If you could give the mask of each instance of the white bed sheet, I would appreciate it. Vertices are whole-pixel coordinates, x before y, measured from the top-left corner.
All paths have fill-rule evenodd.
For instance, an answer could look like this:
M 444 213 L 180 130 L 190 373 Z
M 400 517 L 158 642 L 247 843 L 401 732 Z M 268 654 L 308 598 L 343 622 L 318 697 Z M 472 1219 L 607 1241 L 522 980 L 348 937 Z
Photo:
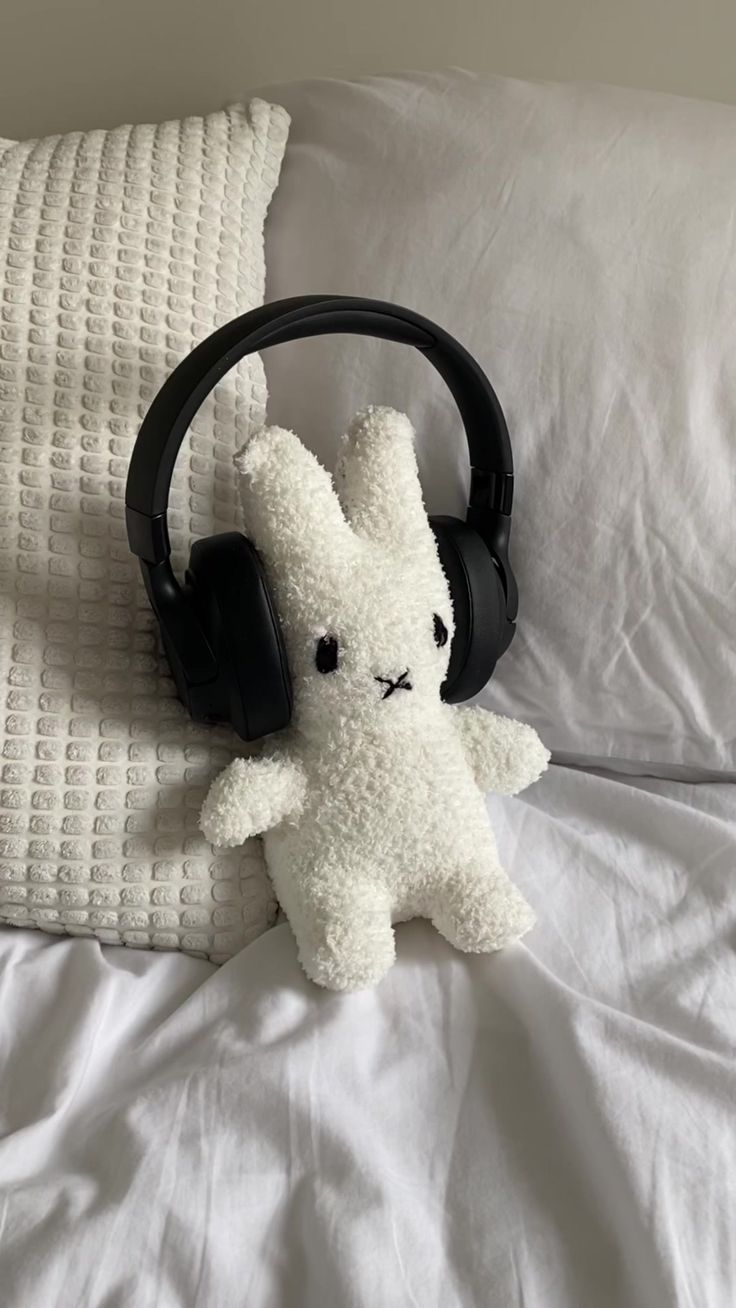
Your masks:
M 555 767 L 522 798 L 489 801 L 505 860 L 538 910 L 540 923 L 527 942 L 491 959 L 460 957 L 423 922 L 398 928 L 398 964 L 378 990 L 344 997 L 319 991 L 302 978 L 287 925 L 269 931 L 222 968 L 182 956 L 140 953 L 5 928 L 0 935 L 0 1300 L 4 1308 L 368 1308 L 418 1305 L 422 1308 L 732 1308 L 736 1281 L 735 996 L 736 786 L 638 780 Z

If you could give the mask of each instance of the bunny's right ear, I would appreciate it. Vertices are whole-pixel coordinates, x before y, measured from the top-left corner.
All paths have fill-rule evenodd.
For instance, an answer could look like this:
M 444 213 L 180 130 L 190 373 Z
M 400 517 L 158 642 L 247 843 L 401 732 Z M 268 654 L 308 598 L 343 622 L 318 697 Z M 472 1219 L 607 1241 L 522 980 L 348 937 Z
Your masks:
M 293 432 L 277 427 L 262 427 L 235 456 L 234 463 L 241 475 L 240 487 L 246 530 L 258 548 L 279 572 L 317 565 L 349 548 L 352 535 L 342 511 L 329 474 Z
M 432 562 L 436 559 L 436 548 L 425 510 L 414 448 L 414 430 L 407 416 L 388 407 L 371 406 L 356 414 L 344 438 L 335 476 L 337 489 L 351 527 L 360 536 L 401 552 L 410 548 L 415 553 L 424 551 Z

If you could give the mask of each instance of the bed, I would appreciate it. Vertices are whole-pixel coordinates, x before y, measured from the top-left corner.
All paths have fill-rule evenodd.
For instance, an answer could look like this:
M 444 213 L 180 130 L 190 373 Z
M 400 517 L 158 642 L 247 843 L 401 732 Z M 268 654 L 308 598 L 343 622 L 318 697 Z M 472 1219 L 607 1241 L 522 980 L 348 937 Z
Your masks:
M 541 919 L 527 941 L 492 959 L 460 957 L 423 922 L 398 928 L 398 964 L 381 988 L 344 997 L 318 992 L 300 973 L 288 925 L 272 928 L 221 968 L 179 955 L 144 953 L 6 928 L 1 934 L 3 1087 L 2 1194 L 3 1301 L 5 1305 L 283 1305 L 536 1305 L 545 1308 L 729 1304 L 734 1280 L 733 1205 L 735 1065 L 733 1059 L 736 787 L 628 778 L 555 766 L 525 797 L 490 802 L 503 856 Z
M 515 561 L 526 606 L 513 654 L 481 701 L 533 722 L 554 753 L 548 773 L 520 797 L 487 799 L 503 862 L 537 913 L 538 925 L 522 942 L 490 958 L 458 955 L 423 921 L 397 927 L 397 964 L 379 988 L 341 996 L 318 990 L 301 973 L 290 928 L 263 903 L 220 943 L 232 956 L 220 964 L 170 948 L 128 948 L 84 937 L 0 925 L 0 1299 L 4 1308 L 274 1308 L 674 1308 L 731 1308 L 736 1271 L 733 1177 L 736 1172 L 736 791 L 733 582 L 734 408 L 732 198 L 727 182 L 736 145 L 736 109 L 606 89 L 549 87 L 455 73 L 269 88 L 293 119 L 281 180 L 266 223 L 267 298 L 317 291 L 366 293 L 410 304 L 456 330 L 489 369 L 507 403 L 519 473 Z M 287 347 L 265 359 L 273 411 L 329 460 L 344 417 L 366 399 L 399 404 L 410 391 L 429 508 L 456 512 L 463 500 L 462 445 L 442 393 L 399 351 L 322 341 Z M 490 235 L 475 196 L 480 175 L 494 200 Z M 350 221 L 334 222 L 336 195 Z

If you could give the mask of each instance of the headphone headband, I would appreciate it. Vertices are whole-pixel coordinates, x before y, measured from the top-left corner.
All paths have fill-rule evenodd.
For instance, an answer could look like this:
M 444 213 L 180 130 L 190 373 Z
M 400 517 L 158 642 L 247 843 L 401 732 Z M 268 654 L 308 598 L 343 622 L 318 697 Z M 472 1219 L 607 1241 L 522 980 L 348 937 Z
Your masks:
M 471 463 L 471 485 L 468 519 L 483 537 L 498 539 L 500 519 L 510 516 L 513 492 L 513 465 L 510 441 L 502 409 L 491 384 L 472 356 L 454 339 L 434 323 L 400 306 L 365 298 L 342 296 L 303 296 L 276 301 L 246 313 L 218 329 L 191 352 L 173 371 L 158 393 L 144 418 L 131 458 L 126 489 L 126 523 L 131 550 L 149 566 L 164 563 L 171 554 L 166 519 L 170 485 L 177 454 L 193 417 L 213 387 L 242 357 L 273 345 L 327 333 L 359 334 L 410 344 L 422 352 L 444 379 L 455 400 L 464 425 Z

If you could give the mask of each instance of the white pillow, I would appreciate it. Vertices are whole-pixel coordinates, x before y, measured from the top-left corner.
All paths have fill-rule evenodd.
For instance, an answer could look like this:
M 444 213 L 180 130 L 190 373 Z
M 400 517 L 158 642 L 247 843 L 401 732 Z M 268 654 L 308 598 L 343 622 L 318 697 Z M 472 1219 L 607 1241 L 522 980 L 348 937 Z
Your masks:
M 736 465 L 736 257 L 733 186 L 736 170 L 736 108 L 606 87 L 534 84 L 456 71 L 350 81 L 313 81 L 277 89 L 293 120 L 283 179 L 268 224 L 269 298 L 311 292 L 351 293 L 398 301 L 439 321 L 475 354 L 496 386 L 509 421 L 517 470 L 512 553 L 522 593 L 518 635 L 482 699 L 491 707 L 532 722 L 558 758 L 633 761 L 639 770 L 736 769 L 736 551 L 734 470 Z M 266 353 L 273 421 L 297 428 L 328 461 L 348 415 L 367 402 L 407 409 L 417 429 L 423 478 L 431 511 L 462 512 L 468 471 L 458 418 L 435 372 L 409 350 L 343 338 L 326 338 Z
M 215 327 L 263 301 L 263 220 L 278 178 L 289 124 L 284 110 L 256 99 L 249 106 L 161 125 L 82 133 L 8 146 L 0 157 L 0 268 L 3 282 L 0 330 L 0 683 L 5 691 L 0 733 L 0 920 L 139 946 L 180 947 L 222 961 L 270 923 L 274 905 L 258 848 L 216 856 L 197 830 L 198 809 L 209 782 L 238 746 L 230 731 L 193 726 L 176 699 L 125 531 L 123 504 L 128 460 L 143 413 L 171 368 Z M 249 427 L 264 421 L 265 384 L 259 359 L 252 357 L 227 377 L 200 413 L 179 462 L 171 499 L 174 552 L 181 567 L 191 537 L 233 528 L 239 521 L 232 455 Z

